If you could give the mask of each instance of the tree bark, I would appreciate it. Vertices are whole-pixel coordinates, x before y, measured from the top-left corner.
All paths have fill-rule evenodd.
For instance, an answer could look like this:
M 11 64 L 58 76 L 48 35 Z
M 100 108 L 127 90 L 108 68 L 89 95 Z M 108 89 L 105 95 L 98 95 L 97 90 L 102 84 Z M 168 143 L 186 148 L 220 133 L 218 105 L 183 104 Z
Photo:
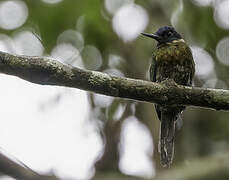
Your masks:
M 93 71 L 83 70 L 69 65 L 65 65 L 52 59 L 45 57 L 35 57 L 11 55 L 11 54 L 0 52 L 0 72 L 3 73 L 16 76 L 28 81 L 38 84 L 45 85 L 53 85 L 71 87 L 115 97 L 125 98 L 153 103 L 172 105 L 176 105 L 176 104 L 197 106 L 219 110 L 229 110 L 229 91 L 225 90 L 189 87 L 171 84 L 160 84 L 147 81 L 113 76 L 104 73 Z

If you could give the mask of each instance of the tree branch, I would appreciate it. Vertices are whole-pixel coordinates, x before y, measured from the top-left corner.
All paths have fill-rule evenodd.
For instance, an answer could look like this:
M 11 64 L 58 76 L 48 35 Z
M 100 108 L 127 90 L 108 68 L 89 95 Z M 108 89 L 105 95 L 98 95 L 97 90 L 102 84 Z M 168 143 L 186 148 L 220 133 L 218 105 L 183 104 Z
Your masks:
M 11 55 L 0 51 L 0 72 L 3 73 L 16 76 L 31 82 L 43 85 L 53 85 L 77 88 L 84 90 L 106 95 L 111 96 L 136 100 L 154 103 L 170 105 L 176 105 L 176 104 L 197 106 L 219 110 L 229 110 L 229 91 L 225 90 L 213 89 L 198 88 L 182 86 L 160 84 L 147 81 L 111 76 L 104 73 L 92 71 L 84 70 L 69 65 L 65 65 L 52 59 L 45 57 L 35 57 Z
M 20 164 L 16 163 L 8 158 L 4 154 L 0 153 L 0 173 L 2 173 L 11 177 L 21 180 L 58 180 L 58 178 L 56 176 L 52 175 L 41 175 L 30 169 L 22 166 Z

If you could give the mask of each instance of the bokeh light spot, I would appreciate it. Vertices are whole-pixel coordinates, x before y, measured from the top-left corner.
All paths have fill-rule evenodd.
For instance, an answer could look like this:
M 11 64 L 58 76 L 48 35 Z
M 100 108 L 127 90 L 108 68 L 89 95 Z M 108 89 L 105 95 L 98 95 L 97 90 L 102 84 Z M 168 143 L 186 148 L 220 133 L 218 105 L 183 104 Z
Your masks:
M 126 105 L 122 104 L 119 104 L 117 108 L 116 108 L 114 113 L 112 117 L 113 120 L 115 121 L 119 121 L 124 113 L 126 108 Z
M 148 129 L 141 123 L 139 122 L 135 116 L 129 116 L 125 121 L 122 128 L 121 135 L 121 150 L 120 148 L 121 158 L 120 163 L 119 165 L 122 172 L 126 174 L 140 176 L 147 178 L 149 178 L 155 175 L 155 171 L 154 171 L 152 163 L 153 143 L 151 136 Z
M 97 107 L 100 107 L 105 108 L 110 106 L 114 99 L 113 97 L 109 96 L 102 95 L 98 94 L 94 94 L 93 96 L 94 98 L 94 102 Z
M 63 43 L 59 44 L 52 50 L 51 55 L 54 58 L 63 63 L 70 64 L 79 67 L 83 67 L 82 59 L 80 53 L 78 49 L 71 44 L 69 43 Z
M 125 5 L 135 2 L 132 0 L 105 0 L 105 7 L 107 11 L 111 14 L 114 14 L 118 9 L 124 5 Z
M 13 47 L 13 43 L 12 39 L 8 36 L 4 34 L 0 34 L 0 51 L 11 53 L 14 53 Z
M 121 39 L 125 42 L 127 42 L 135 39 L 146 27 L 148 23 L 148 19 L 149 20 L 147 12 L 141 6 L 133 4 L 128 4 L 130 5 L 126 5 L 118 9 L 118 10 L 115 14 L 112 21 L 113 27 L 114 30 Z
M 62 43 L 69 43 L 76 47 L 80 52 L 83 48 L 84 44 L 84 40 L 82 35 L 80 35 L 82 34 L 74 30 L 67 30 L 65 31 L 59 35 L 57 40 L 57 44 Z
M 223 38 L 222 41 L 221 39 L 217 45 L 216 50 L 216 55 L 219 61 L 225 65 L 229 66 L 227 65 L 229 65 L 229 37 L 225 37 L 227 38 Z
M 227 87 L 226 83 L 221 80 L 220 80 L 216 78 L 212 78 L 208 80 L 203 84 L 204 89 L 205 88 L 210 88 L 223 89 L 227 89 Z
M 108 63 L 109 67 L 113 68 L 117 68 L 121 66 L 122 62 L 123 64 L 125 60 L 120 56 L 114 54 L 110 54 L 109 56 Z
M 85 68 L 89 69 L 90 70 L 97 70 L 101 67 L 102 63 L 102 56 L 100 52 L 95 46 L 88 45 L 86 46 L 85 47 L 82 52 L 82 56 Z
M 207 6 L 211 5 L 211 4 L 213 0 L 192 0 L 196 5 L 203 6 Z
M 28 16 L 28 10 L 27 6 L 23 1 L 17 0 L 12 0 L 10 1 L 1 2 L 0 5 L 0 27 L 4 29 L 11 30 L 19 27 L 24 24 Z
M 195 74 L 201 78 L 205 78 L 213 72 L 214 68 L 214 63 L 212 58 L 208 52 L 203 49 L 199 47 L 193 46 L 195 47 L 191 47 L 193 55 L 193 56 L 195 63 L 196 72 Z
M 215 7 L 214 18 L 217 25 L 223 28 L 228 29 L 229 27 L 229 1 L 220 1 L 213 7 Z
M 41 0 L 44 2 L 50 4 L 56 4 L 62 2 L 64 0 Z
M 38 38 L 30 31 L 22 31 L 16 34 L 15 33 L 14 40 L 15 50 L 17 54 L 23 55 L 36 56 L 40 56 L 42 55 L 44 50 L 43 46 Z
M 124 75 L 120 70 L 116 69 L 107 69 L 103 71 L 105 73 L 113 76 L 124 77 Z
M 8 176 L 3 176 L 2 175 L 1 180 L 15 180 L 15 179 Z

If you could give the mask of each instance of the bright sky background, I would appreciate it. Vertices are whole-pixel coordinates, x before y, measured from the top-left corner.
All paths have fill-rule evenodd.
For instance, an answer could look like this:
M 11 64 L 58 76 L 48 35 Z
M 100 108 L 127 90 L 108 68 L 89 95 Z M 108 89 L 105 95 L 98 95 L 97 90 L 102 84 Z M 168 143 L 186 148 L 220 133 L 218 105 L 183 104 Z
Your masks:
M 33 169 L 41 172 L 54 171 L 58 176 L 84 179 L 89 177 L 95 172 L 90 167 L 102 149 L 102 142 L 92 122 L 88 118 L 89 106 L 86 93 L 84 91 L 67 88 L 36 85 L 12 76 L 4 75 L 0 75 L 1 89 L 0 100 L 1 115 L 0 138 L 0 150 L 8 155 L 12 158 L 17 158 Z M 147 130 L 134 118 L 130 122 L 130 118 L 126 123 L 127 125 L 123 133 L 129 136 L 123 139 L 129 143 L 127 156 L 122 160 L 121 164 L 125 166 L 127 172 L 142 175 L 152 176 L 152 171 L 150 161 L 146 158 L 142 152 L 143 149 L 152 149 L 151 139 Z M 135 158 L 139 159 L 138 164 L 132 162 L 136 162 Z M 137 146 L 140 148 L 133 148 Z
M 93 127 L 87 120 L 87 116 L 89 109 L 86 93 L 82 91 L 66 88 L 36 85 L 14 77 L 4 75 L 0 75 L 0 81 L 2 87 L 0 97 L 1 101 L 0 105 L 1 109 L 0 143 L 0 147 L 26 164 L 30 167 L 36 170 L 43 171 L 52 170 L 62 177 L 77 177 L 88 177 L 89 164 L 92 164 L 95 157 L 101 149 L 101 140 Z

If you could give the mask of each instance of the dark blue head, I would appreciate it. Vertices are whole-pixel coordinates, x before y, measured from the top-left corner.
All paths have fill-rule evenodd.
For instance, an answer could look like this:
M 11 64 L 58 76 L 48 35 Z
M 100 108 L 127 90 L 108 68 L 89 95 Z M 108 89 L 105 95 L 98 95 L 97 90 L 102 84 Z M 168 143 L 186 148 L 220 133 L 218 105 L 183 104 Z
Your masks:
M 157 32 L 153 34 L 143 33 L 141 34 L 143 35 L 154 39 L 157 40 L 158 44 L 163 44 L 169 42 L 171 42 L 175 40 L 179 40 L 182 39 L 181 35 L 177 32 L 176 31 L 173 27 L 169 26 L 165 26 L 160 28 L 159 28 Z

